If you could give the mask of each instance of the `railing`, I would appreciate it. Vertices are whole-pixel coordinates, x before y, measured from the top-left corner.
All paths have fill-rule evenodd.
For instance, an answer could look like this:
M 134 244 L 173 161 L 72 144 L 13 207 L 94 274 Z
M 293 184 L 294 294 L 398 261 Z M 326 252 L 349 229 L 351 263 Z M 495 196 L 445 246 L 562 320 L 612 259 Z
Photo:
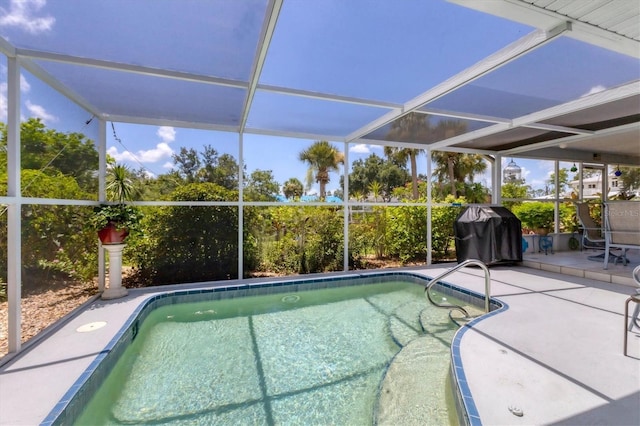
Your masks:
M 474 259 L 469 259 L 462 262 L 456 266 L 448 270 L 431 280 L 425 289 L 425 293 L 428 299 L 434 306 L 460 310 L 467 318 L 469 315 L 465 309 L 461 306 L 457 305 L 437 303 L 432 299 L 429 291 L 433 285 L 442 279 L 464 267 L 471 265 L 479 266 L 483 269 L 485 278 L 485 312 L 490 312 L 490 273 L 486 265 L 482 261 Z

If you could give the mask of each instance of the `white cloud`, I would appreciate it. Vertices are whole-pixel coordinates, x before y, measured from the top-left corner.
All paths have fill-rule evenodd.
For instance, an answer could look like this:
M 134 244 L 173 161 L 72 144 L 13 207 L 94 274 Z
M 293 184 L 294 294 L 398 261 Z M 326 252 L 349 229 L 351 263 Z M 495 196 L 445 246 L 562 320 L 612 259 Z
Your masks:
M 140 150 L 136 153 L 132 153 L 129 151 L 123 151 L 121 154 L 116 147 L 110 147 L 107 152 L 110 155 L 117 161 L 125 161 L 145 163 L 154 163 L 171 156 L 174 152 L 164 141 L 157 144 L 155 148 L 148 150 Z
M 162 126 L 157 129 L 157 134 L 163 142 L 170 143 L 174 141 L 175 141 L 175 137 L 176 133 L 174 127 L 168 126 Z
M 145 151 L 139 151 L 139 155 L 142 162 L 148 162 L 153 163 L 159 161 L 164 158 L 171 157 L 173 151 L 166 142 L 161 142 L 153 149 Z
M 597 86 L 593 86 L 588 92 L 581 96 L 586 96 L 600 92 L 606 90 L 606 87 L 602 85 L 595 85 Z
M 163 164 L 162 167 L 166 169 L 173 169 L 174 165 L 174 163 L 172 162 L 167 162 Z
M 30 91 L 31 87 L 25 76 L 21 72 L 20 77 L 20 88 L 21 92 L 26 93 Z M 0 65 L 0 75 L 5 82 L 8 78 L 8 67 L 5 65 Z M 3 85 L 3 93 L 6 93 L 7 84 L 6 81 Z
M 8 85 L 5 81 L 0 84 L 0 121 L 6 122 L 7 118 L 8 110 L 8 104 L 7 95 Z M 21 75 L 21 80 L 20 87 L 21 91 L 26 93 L 30 91 L 30 86 L 23 75 Z M 0 75 L 6 79 L 7 73 L 7 66 L 2 66 L 0 70 Z
M 376 145 L 358 144 L 357 144 L 349 148 L 349 152 L 361 154 L 365 154 L 369 153 L 374 149 L 380 150 L 384 149 L 380 146 Z
M 34 15 L 46 5 L 46 0 L 11 0 L 8 10 L 4 8 L 0 8 L 0 27 L 16 27 L 32 34 L 36 34 L 51 30 L 55 22 L 55 18 L 51 16 L 46 16 L 38 17 Z
M 32 104 L 28 99 L 25 103 L 26 108 L 30 113 L 32 117 L 40 118 L 45 124 L 50 124 L 50 123 L 58 121 L 57 117 L 47 112 L 44 107 L 40 105 Z
M 25 93 L 29 92 L 31 87 L 27 80 L 22 73 L 20 76 L 20 88 L 21 92 Z
M 137 157 L 136 157 L 128 151 L 125 151 L 121 153 L 119 153 L 117 148 L 112 146 L 107 149 L 107 154 L 114 158 L 117 162 L 126 161 L 135 162 L 137 161 Z
M 358 144 L 349 148 L 349 152 L 357 153 L 361 153 L 365 154 L 370 152 L 369 147 L 365 144 Z

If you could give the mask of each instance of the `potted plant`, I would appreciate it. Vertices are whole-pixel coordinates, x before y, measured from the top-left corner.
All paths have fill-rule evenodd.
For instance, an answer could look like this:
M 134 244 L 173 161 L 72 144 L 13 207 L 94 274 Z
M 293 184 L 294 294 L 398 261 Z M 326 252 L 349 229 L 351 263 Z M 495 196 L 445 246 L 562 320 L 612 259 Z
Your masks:
M 116 201 L 112 203 L 104 203 L 94 208 L 94 213 L 91 219 L 91 224 L 97 231 L 102 244 L 122 244 L 132 229 L 136 229 L 141 219 L 141 215 L 137 208 L 124 203 L 131 199 L 133 188 L 129 176 L 129 172 L 126 166 L 122 165 L 114 165 L 108 169 L 106 192 L 107 192 L 107 197 Z
M 140 218 L 140 214 L 136 208 L 132 206 L 124 204 L 102 204 L 94 209 L 94 213 L 92 217 L 92 224 L 97 231 L 102 244 L 120 244 L 124 242 L 130 231 L 138 225 Z
M 551 202 L 526 202 L 520 205 L 514 207 L 513 212 L 521 221 L 524 226 L 532 230 L 537 234 L 542 235 L 547 235 L 554 225 L 554 206 Z

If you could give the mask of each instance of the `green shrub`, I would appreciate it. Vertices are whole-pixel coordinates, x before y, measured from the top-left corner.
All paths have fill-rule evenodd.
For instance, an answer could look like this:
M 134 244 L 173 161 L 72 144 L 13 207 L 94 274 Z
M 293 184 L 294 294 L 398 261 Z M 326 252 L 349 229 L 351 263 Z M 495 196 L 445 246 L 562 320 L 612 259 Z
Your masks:
M 533 231 L 537 229 L 553 229 L 554 225 L 554 204 L 550 202 L 536 202 L 526 202 L 513 207 L 513 212 L 520 220 L 523 226 Z
M 237 278 L 238 252 L 238 208 L 231 206 L 168 206 L 155 209 L 153 214 L 145 215 L 143 223 L 145 236 L 132 242 L 132 249 L 135 249 L 133 260 L 137 270 L 137 277 L 147 284 L 153 285 L 227 279 Z M 232 199 L 234 192 L 212 183 L 192 183 L 179 188 L 171 196 L 171 201 L 220 201 Z
M 449 250 L 453 245 L 455 237 L 454 227 L 455 221 L 463 208 L 461 205 L 465 203 L 465 198 L 454 199 L 451 195 L 444 201 L 456 205 L 446 206 L 437 206 L 432 208 L 432 254 L 434 260 L 442 260 L 450 258 Z
M 343 221 L 342 210 L 334 207 L 296 206 L 282 206 L 270 209 L 270 216 L 273 222 L 273 235 L 269 238 L 263 238 L 262 259 L 260 269 L 285 274 L 322 272 L 342 269 L 343 259 Z
M 261 269 L 267 271 L 279 274 L 289 274 L 296 273 L 301 269 L 300 264 L 301 257 L 298 245 L 292 235 L 291 235 L 276 241 L 264 243 L 264 248 L 262 251 L 262 260 Z
M 23 283 L 28 290 L 31 285 L 41 285 L 42 279 L 73 279 L 89 281 L 97 275 L 97 235 L 86 227 L 91 215 L 92 207 L 60 205 L 27 204 L 22 207 L 21 215 L 22 225 L 22 253 Z M 74 178 L 55 171 L 44 172 L 33 170 L 21 170 L 21 181 L 28 183 L 23 190 L 23 195 L 29 197 L 84 199 L 91 198 L 79 186 Z M 7 241 L 7 213 L 0 215 L 0 258 L 5 259 L 0 264 L 0 277 L 6 277 Z M 0 183 L 0 188 L 6 188 L 6 179 Z
M 388 241 L 389 255 L 400 260 L 404 263 L 411 261 L 425 261 L 427 256 L 427 206 L 399 206 L 388 208 L 388 221 L 386 241 Z M 446 259 L 449 254 L 449 249 L 452 245 L 454 236 L 454 222 L 461 209 L 460 205 L 450 206 L 436 206 L 432 208 L 432 254 L 435 260 Z M 464 203 L 464 198 L 455 199 L 451 195 L 444 201 L 459 204 Z
M 405 263 L 416 260 L 425 260 L 427 252 L 427 208 L 422 206 L 400 206 L 398 207 L 389 207 L 389 226 L 387 238 L 389 242 L 389 254 Z
M 578 229 L 578 222 L 576 214 L 576 206 L 572 203 L 569 202 L 560 204 L 560 232 L 576 232 Z

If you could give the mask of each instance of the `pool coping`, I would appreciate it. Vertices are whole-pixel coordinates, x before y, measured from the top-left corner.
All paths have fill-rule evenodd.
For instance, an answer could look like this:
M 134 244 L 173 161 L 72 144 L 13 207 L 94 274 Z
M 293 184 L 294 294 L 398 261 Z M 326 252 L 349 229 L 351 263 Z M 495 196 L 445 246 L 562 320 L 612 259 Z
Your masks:
M 169 304 L 187 302 L 195 296 L 210 295 L 212 300 L 289 292 L 293 291 L 340 287 L 338 283 L 361 279 L 367 282 L 353 284 L 349 286 L 372 284 L 371 279 L 380 278 L 382 282 L 394 276 L 415 279 L 414 283 L 426 286 L 433 278 L 423 274 L 407 271 L 353 273 L 322 278 L 312 277 L 273 281 L 241 282 L 225 285 L 218 282 L 213 286 L 202 283 L 204 288 L 175 288 L 149 295 L 138 304 L 106 346 L 96 356 L 39 425 L 44 426 L 67 424 L 78 416 L 101 382 L 104 375 L 111 370 L 130 341 L 135 338 L 140 324 L 153 309 Z M 453 388 L 458 418 L 466 424 L 477 425 L 482 424 L 469 387 L 465 379 L 460 350 L 460 341 L 466 330 L 478 322 L 505 310 L 508 306 L 495 298 L 490 298 L 491 312 L 475 319 L 457 330 L 451 343 L 451 369 L 455 384 Z M 443 281 L 438 282 L 439 289 L 464 301 L 482 306 L 485 298 L 483 294 Z M 112 365 L 105 366 L 104 362 L 110 362 Z
M 460 424 L 475 426 L 481 426 L 482 423 L 479 412 L 473 398 L 470 387 L 467 381 L 463 365 L 461 351 L 461 344 L 463 336 L 478 323 L 509 309 L 508 304 L 495 298 L 490 298 L 491 303 L 496 302 L 500 305 L 497 309 L 491 311 L 465 324 L 457 330 L 451 344 L 451 376 L 456 406 L 456 411 Z

